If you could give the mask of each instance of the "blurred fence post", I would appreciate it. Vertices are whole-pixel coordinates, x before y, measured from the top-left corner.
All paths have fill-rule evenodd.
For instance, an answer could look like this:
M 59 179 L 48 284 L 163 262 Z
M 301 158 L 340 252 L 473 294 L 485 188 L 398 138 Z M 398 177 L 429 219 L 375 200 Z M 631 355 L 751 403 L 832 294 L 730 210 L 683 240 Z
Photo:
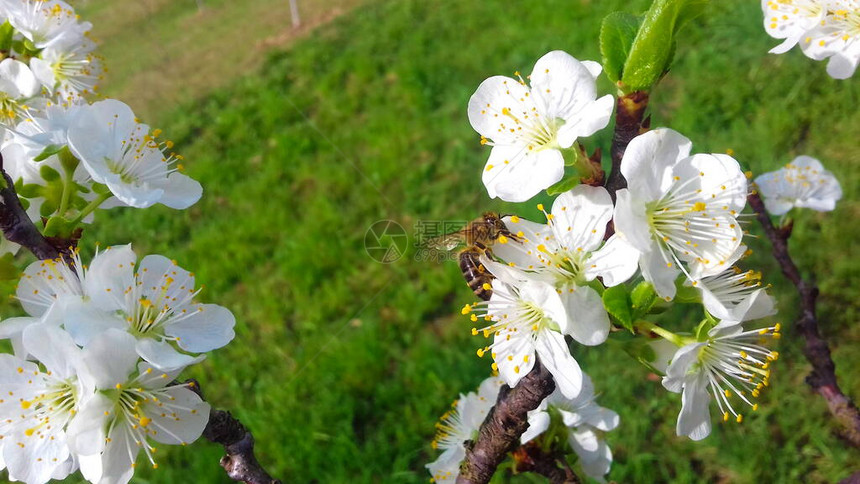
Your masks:
M 297 3 L 297 0 L 289 0 L 292 23 L 293 28 L 298 28 L 301 22 L 300 20 L 299 11 Z

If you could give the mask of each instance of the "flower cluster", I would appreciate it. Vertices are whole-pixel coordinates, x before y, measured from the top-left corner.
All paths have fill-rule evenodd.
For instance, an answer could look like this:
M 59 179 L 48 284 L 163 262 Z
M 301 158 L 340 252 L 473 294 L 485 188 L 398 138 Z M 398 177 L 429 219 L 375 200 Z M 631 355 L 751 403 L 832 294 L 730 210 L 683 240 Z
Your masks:
M 798 44 L 806 56 L 816 60 L 830 59 L 827 68 L 828 75 L 837 79 L 846 79 L 853 75 L 860 60 L 860 4 L 855 0 L 762 0 L 762 7 L 764 14 L 764 27 L 769 35 L 777 39 L 784 39 L 782 43 L 769 51 L 778 54 L 786 52 Z
M 771 363 L 779 358 L 770 343 L 780 337 L 780 326 L 753 323 L 776 314 L 775 302 L 761 282 L 762 274 L 736 265 L 750 252 L 744 244 L 743 216 L 750 188 L 748 176 L 729 154 L 693 153 L 691 140 L 669 128 L 657 128 L 634 137 L 624 149 L 619 168 L 627 184 L 613 195 L 597 184 L 602 177 L 583 176 L 564 181 L 564 167 L 575 165 L 585 150 L 573 143 L 605 127 L 613 105 L 611 95 L 598 98 L 594 82 L 601 69 L 592 62 L 580 62 L 564 52 L 552 51 L 539 59 L 527 83 L 521 78 L 492 77 L 483 82 L 469 102 L 469 120 L 492 150 L 482 177 L 489 196 L 513 202 L 527 201 L 544 189 L 555 198 L 548 213 L 542 203 L 536 206 L 546 219 L 545 224 L 510 215 L 501 218 L 503 227 L 493 226 L 494 239 L 469 249 L 477 264 L 466 277 L 473 284 L 475 274 L 489 275 L 477 293 L 483 300 L 465 305 L 461 310 L 473 323 L 472 334 L 487 339 L 476 354 L 492 358 L 493 380 L 514 387 L 539 363 L 552 375 L 557 391 L 529 415 L 530 427 L 520 440 L 524 444 L 542 434 L 551 442 L 566 441 L 566 454 L 575 453 L 585 474 L 601 481 L 609 471 L 612 455 L 602 435 L 619 425 L 619 415 L 594 404 L 594 386 L 575 358 L 576 346 L 602 345 L 613 333 L 625 334 L 618 342 L 652 370 L 662 374 L 665 389 L 682 395 L 676 433 L 698 441 L 711 433 L 711 406 L 716 406 L 722 421 L 743 421 L 742 405 L 757 410 L 756 400 L 769 383 Z M 769 209 L 779 215 L 795 205 L 830 210 L 841 195 L 838 183 L 815 159 L 800 157 L 784 169 L 755 179 Z M 462 442 L 474 437 L 491 404 L 469 393 L 443 421 L 443 457 L 429 466 L 435 480 L 453 479 L 464 456 Z M 692 326 L 669 321 L 671 330 L 654 321 L 672 304 L 698 304 L 701 316 Z M 780 10 L 792 2 L 774 2 Z M 635 339 L 638 335 L 647 336 L 647 344 Z
M 7 394 L 0 402 L 0 453 L 11 478 L 33 484 L 64 478 L 79 468 L 89 482 L 122 483 L 130 481 L 140 451 L 156 467 L 154 442 L 165 444 L 187 444 L 199 437 L 208 421 L 209 407 L 192 389 L 193 384 L 176 382 L 177 375 L 191 364 L 201 361 L 204 353 L 226 345 L 233 337 L 234 316 L 223 307 L 196 302 L 195 276 L 161 255 L 149 255 L 139 261 L 129 245 L 99 251 L 87 267 L 76 254 L 71 266 L 59 260 L 37 261 L 25 269 L 16 294 L 28 316 L 0 321 L 0 337 L 12 339 L 15 355 L 0 355 L 0 381 Z
M 72 8 L 61 0 L 4 0 L 0 5 L 3 24 L 0 28 L 0 148 L 4 169 L 11 178 L 31 220 L 38 224 L 45 218 L 45 235 L 69 237 L 77 225 L 91 221 L 95 209 L 122 206 L 143 208 L 159 203 L 178 209 L 187 208 L 200 198 L 203 190 L 198 183 L 180 172 L 182 157 L 171 151 L 172 142 L 159 140 L 160 130 L 152 130 L 136 118 L 128 106 L 119 101 L 109 99 L 89 104 L 84 96 L 93 92 L 101 71 L 100 63 L 93 53 L 95 44 L 88 36 L 91 24 L 79 20 Z M 0 246 L 2 252 L 14 252 L 17 248 L 8 242 Z

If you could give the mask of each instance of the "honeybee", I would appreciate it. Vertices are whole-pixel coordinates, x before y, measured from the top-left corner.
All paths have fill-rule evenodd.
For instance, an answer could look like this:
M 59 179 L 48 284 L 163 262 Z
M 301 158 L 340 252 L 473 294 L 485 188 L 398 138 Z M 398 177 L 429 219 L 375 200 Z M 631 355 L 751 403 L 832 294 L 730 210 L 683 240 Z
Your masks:
M 507 229 L 499 214 L 491 212 L 485 212 L 482 217 L 474 220 L 461 230 L 432 239 L 427 244 L 432 248 L 449 251 L 464 246 L 458 254 L 459 266 L 468 285 L 472 289 L 476 296 L 483 300 L 489 300 L 492 294 L 490 286 L 494 277 L 480 262 L 479 258 L 483 254 L 492 255 L 490 247 L 503 236 L 516 242 L 517 237 Z

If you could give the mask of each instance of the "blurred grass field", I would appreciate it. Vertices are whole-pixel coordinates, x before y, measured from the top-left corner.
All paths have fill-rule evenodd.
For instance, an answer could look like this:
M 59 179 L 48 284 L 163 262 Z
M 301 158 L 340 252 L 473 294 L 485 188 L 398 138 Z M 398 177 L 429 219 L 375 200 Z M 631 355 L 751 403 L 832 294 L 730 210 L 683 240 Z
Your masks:
M 259 459 L 284 482 L 420 483 L 430 478 L 422 466 L 437 456 L 430 446 L 435 422 L 459 393 L 472 390 L 489 372 L 489 361 L 474 356 L 480 341 L 458 309 L 472 298 L 455 263 L 416 262 L 414 246 L 394 264 L 378 264 L 364 252 L 365 231 L 377 220 L 394 219 L 410 232 L 418 221 L 471 219 L 491 208 L 539 220 L 536 209 L 489 201 L 479 176 L 489 151 L 481 147 L 466 118 L 466 101 L 480 82 L 490 75 L 530 71 L 535 59 L 552 49 L 564 49 L 579 59 L 600 59 L 597 40 L 601 18 L 613 10 L 643 11 L 647 0 L 578 0 L 534 2 L 415 0 L 317 3 L 299 0 L 307 27 L 290 34 L 287 0 L 205 0 L 202 13 L 193 0 L 126 2 L 91 0 L 77 4 L 82 17 L 93 22 L 110 70 L 104 92 L 129 102 L 146 122 L 161 126 L 187 160 L 187 172 L 205 186 L 204 198 L 188 211 L 119 209 L 100 214 L 80 245 L 133 243 L 139 254 L 162 253 L 194 272 L 206 286 L 200 300 L 225 305 L 238 317 L 237 338 L 192 371 L 212 405 L 229 409 L 255 432 Z M 738 161 L 756 172 L 774 169 L 801 153 L 816 156 L 839 177 L 846 195 L 834 213 L 797 212 L 791 245 L 801 269 L 814 272 L 821 289 L 821 330 L 831 343 L 843 391 L 860 401 L 860 326 L 858 228 L 860 175 L 860 83 L 829 79 L 824 64 L 811 61 L 796 50 L 778 57 L 766 53 L 777 42 L 765 35 L 757 2 L 714 1 L 707 14 L 685 29 L 673 69 L 652 96 L 653 126 L 669 126 L 692 138 L 696 153 L 733 150 Z M 860 451 L 848 448 L 837 436 L 824 401 L 802 383 L 809 370 L 792 327 L 797 298 L 769 258 L 767 240 L 750 239 L 755 253 L 746 266 L 762 269 L 780 303 L 784 332 L 780 359 L 759 411 L 740 424 L 716 425 L 711 437 L 697 444 L 673 435 L 680 400 L 612 344 L 574 351 L 585 371 L 594 377 L 602 405 L 619 411 L 622 426 L 607 436 L 616 459 L 609 478 L 618 482 L 834 482 L 860 470 Z M 218 464 L 221 449 L 201 441 L 185 448 L 163 448 L 158 471 L 139 466 L 134 483 L 229 482 Z M 530 475 L 513 476 L 507 468 L 493 482 L 540 482 Z M 586 140 L 587 146 L 609 148 L 610 128 Z M 602 92 L 613 92 L 604 78 Z

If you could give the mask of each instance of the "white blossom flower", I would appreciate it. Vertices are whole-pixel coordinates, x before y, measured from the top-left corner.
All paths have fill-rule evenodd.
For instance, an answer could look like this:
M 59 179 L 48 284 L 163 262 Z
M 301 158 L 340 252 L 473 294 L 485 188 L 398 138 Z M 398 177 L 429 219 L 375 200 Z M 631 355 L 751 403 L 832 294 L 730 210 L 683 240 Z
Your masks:
M 588 476 L 600 482 L 605 482 L 604 476 L 609 472 L 612 460 L 612 453 L 604 439 L 603 434 L 616 428 L 620 421 L 618 413 L 600 406 L 595 401 L 594 386 L 588 375 L 584 375 L 582 390 L 579 396 L 573 399 L 567 398 L 557 390 L 541 403 L 540 407 L 528 414 L 529 427 L 520 439 L 522 444 L 529 442 L 547 430 L 551 423 L 553 413 L 558 414 L 563 424 L 569 428 L 568 443 L 577 455 L 584 473 Z
M 788 212 L 792 207 L 809 208 L 818 211 L 830 211 L 834 209 L 836 202 L 842 198 L 842 190 L 838 181 L 832 173 L 824 169 L 819 160 L 808 156 L 799 156 L 790 163 L 780 170 L 763 174 L 755 178 L 755 183 L 763 199 L 766 209 L 773 215 L 782 215 Z
M 60 0 L 4 0 L 3 5 L 11 25 L 26 38 L 31 41 L 36 48 L 42 49 L 60 44 L 77 44 L 93 26 L 88 22 L 78 22 L 78 18 L 73 8 L 68 4 Z
M 533 367 L 536 355 L 552 375 L 561 391 L 570 398 L 576 397 L 581 389 L 582 371 L 572 356 L 563 335 L 570 332 L 569 321 L 562 299 L 552 286 L 541 281 L 516 279 L 506 271 L 496 273 L 492 285 L 492 295 L 489 301 L 482 301 L 462 308 L 464 314 L 471 313 L 472 322 L 482 318 L 493 323 L 481 329 L 473 328 L 473 334 L 483 333 L 485 338 L 494 337 L 492 345 L 478 350 L 479 357 L 489 351 L 494 361 L 493 368 L 498 370 L 501 376 L 509 386 L 514 387 Z
M 757 411 L 758 404 L 754 402 L 763 388 L 769 384 L 770 363 L 778 358 L 778 353 L 758 344 L 764 337 L 779 338 L 779 324 L 772 327 L 745 331 L 740 323 L 714 328 L 708 332 L 707 340 L 691 342 L 678 349 L 667 369 L 663 381 L 664 387 L 673 392 L 682 394 L 682 408 L 679 414 L 676 430 L 678 436 L 687 436 L 693 440 L 700 440 L 710 435 L 711 427 L 709 405 L 712 395 L 725 422 L 732 416 L 739 424 L 743 419 L 743 414 L 737 411 L 732 404 L 733 397 Z
M 461 394 L 459 399 L 455 401 L 450 410 L 444 414 L 436 425 L 437 431 L 432 445 L 434 449 L 443 449 L 442 453 L 437 460 L 425 466 L 435 482 L 454 482 L 459 474 L 459 467 L 465 456 L 465 450 L 464 443 L 469 440 L 474 440 L 482 423 L 496 402 L 499 391 L 504 381 L 497 377 L 491 377 L 482 382 L 477 392 L 471 392 L 465 395 Z
M 825 17 L 818 22 L 816 26 L 806 32 L 804 38 L 800 43 L 804 53 L 811 58 L 817 60 L 828 58 L 827 73 L 835 79 L 847 79 L 853 75 L 860 60 L 860 3 L 855 0 L 832 0 L 822 2 L 822 8 L 828 11 Z
M 690 156 L 691 142 L 680 134 L 667 128 L 660 128 L 635 137 L 628 146 L 622 159 L 621 170 L 629 187 L 618 191 L 614 218 L 616 231 L 642 253 L 639 262 L 644 278 L 653 284 L 657 293 L 667 299 L 673 298 L 676 292 L 674 281 L 682 271 L 692 279 L 718 274 L 734 264 L 743 234 L 736 217 L 746 204 L 747 182 L 737 162 L 726 154 L 698 154 Z M 682 261 L 689 264 L 689 271 L 682 266 Z
M 93 393 L 93 387 L 81 365 L 81 351 L 68 334 L 56 327 L 45 325 L 31 325 L 24 331 L 23 340 L 26 350 L 44 364 L 45 370 L 41 370 L 35 363 L 0 353 L 0 385 L 5 393 L 0 401 L 0 449 L 11 476 L 28 484 L 40 484 L 52 479 L 63 479 L 75 469 L 70 463 L 73 458 L 67 444 L 67 427 L 81 407 Z
M 786 52 L 807 36 L 808 31 L 815 27 L 824 19 L 827 9 L 821 0 L 761 0 L 762 8 L 764 15 L 764 26 L 766 31 L 771 37 L 784 40 L 781 44 L 771 49 L 769 53 L 780 54 Z
M 775 302 L 761 285 L 761 273 L 751 270 L 743 271 L 735 266 L 717 275 L 706 277 L 691 283 L 702 292 L 702 302 L 708 312 L 716 318 L 721 320 L 721 325 L 735 324 L 741 321 L 748 321 L 762 318 L 776 314 Z
M 468 112 L 470 123 L 482 137 L 482 143 L 493 146 L 482 177 L 490 197 L 515 202 L 528 200 L 542 190 L 561 180 L 564 172 L 564 159 L 560 150 L 570 148 L 577 138 L 590 135 L 607 125 L 613 108 L 613 98 L 609 94 L 598 99 L 595 80 L 602 68 L 598 63 L 590 61 L 581 62 L 563 51 L 551 51 L 538 60 L 530 76 L 530 87 L 517 73 L 518 79 L 496 76 L 486 79 L 469 100 Z
M 23 273 L 16 289 L 16 296 L 29 316 L 10 318 L 0 322 L 0 339 L 10 339 L 15 353 L 18 357 L 25 358 L 29 355 L 24 348 L 22 340 L 23 331 L 29 326 L 42 322 L 55 326 L 60 326 L 67 305 L 80 300 L 84 294 L 81 282 L 85 277 L 85 272 L 76 251 L 73 252 L 74 269 L 70 268 L 62 259 L 36 261 L 30 264 Z
M 172 143 L 168 142 L 161 144 L 155 141 L 155 134 L 151 134 L 148 126 L 137 122 L 131 109 L 122 102 L 109 99 L 83 107 L 74 125 L 70 127 L 68 135 L 71 150 L 80 160 L 95 181 L 106 185 L 117 199 L 130 206 L 142 208 L 161 203 L 172 208 L 183 209 L 197 202 L 202 194 L 202 189 L 199 183 L 180 172 L 179 156 L 172 153 L 165 155 L 162 149 L 169 149 Z
M 598 292 L 587 284 L 599 276 L 605 286 L 613 286 L 628 280 L 637 270 L 639 253 L 621 237 L 613 235 L 604 245 L 603 240 L 607 224 L 612 217 L 613 207 L 610 196 L 604 188 L 579 185 L 573 189 L 558 196 L 554 202 L 545 226 L 515 217 L 505 217 L 505 223 L 511 232 L 516 234 L 516 240 L 511 242 L 504 238 L 494 245 L 493 253 L 511 266 L 527 272 L 524 277 L 545 281 L 556 288 L 565 306 L 569 321 L 566 325 L 571 336 L 582 345 L 597 345 L 606 340 L 610 327 L 610 322 Z M 494 273 L 499 270 L 492 262 L 482 261 Z
M 96 44 L 87 38 L 80 43 L 59 48 L 47 47 L 37 57 L 30 59 L 30 66 L 35 76 L 48 92 L 57 95 L 59 99 L 68 101 L 83 100 L 82 96 L 94 92 L 101 77 L 102 69 L 100 58 L 93 53 Z
M 111 328 L 100 335 L 84 348 L 83 360 L 94 381 L 97 393 L 85 403 L 67 430 L 69 447 L 78 455 L 90 457 L 81 461 L 81 472 L 89 481 L 105 484 L 126 484 L 133 475 L 136 460 L 141 449 L 153 466 L 157 467 L 154 455 L 156 448 L 150 441 L 172 445 L 184 445 L 192 442 L 200 436 L 208 421 L 210 406 L 184 384 L 176 384 L 172 381 L 181 369 L 169 374 L 154 370 L 150 365 L 142 363 L 138 366 L 134 336 Z
M 141 358 L 160 369 L 169 370 L 186 366 L 199 361 L 202 357 L 194 357 L 183 352 L 202 353 L 225 346 L 234 336 L 235 319 L 229 310 L 218 305 L 196 303 L 193 298 L 200 292 L 195 289 L 194 275 L 183 269 L 174 262 L 160 255 L 149 255 L 143 258 L 135 272 L 137 257 L 129 245 L 108 248 L 94 258 L 87 273 L 84 285 L 89 301 L 76 307 L 67 307 L 64 317 L 65 325 L 78 344 L 85 346 L 94 338 L 109 328 L 121 329 L 133 335 L 137 339 L 136 350 Z

